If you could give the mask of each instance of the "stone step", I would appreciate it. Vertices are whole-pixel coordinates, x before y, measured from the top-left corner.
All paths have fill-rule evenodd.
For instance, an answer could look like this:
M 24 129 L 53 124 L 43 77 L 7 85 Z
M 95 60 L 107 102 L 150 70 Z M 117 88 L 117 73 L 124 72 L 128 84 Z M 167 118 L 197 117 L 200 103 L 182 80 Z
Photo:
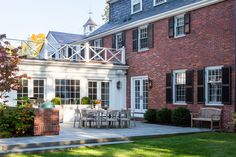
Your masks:
M 96 143 L 82 144 L 73 145 L 57 146 L 40 147 L 34 148 L 22 148 L 24 149 L 15 148 L 11 150 L 4 150 L 0 151 L 0 156 L 1 156 L 14 153 L 18 154 L 23 153 L 37 153 L 50 152 L 58 150 L 67 150 L 72 148 L 76 148 L 91 147 L 97 146 L 108 145 L 121 144 L 130 143 L 134 141 L 128 141 L 130 140 L 125 141 L 121 140 L 123 141 L 107 142 L 100 142 Z
M 19 143 L 15 144 L 3 145 L 0 147 L 0 151 L 9 151 L 17 149 L 27 149 L 34 148 L 51 147 L 61 146 L 74 145 L 88 144 L 95 143 L 100 143 L 111 142 L 122 141 L 126 141 L 130 140 L 126 137 L 121 137 L 117 138 L 111 138 L 93 139 L 87 139 L 83 140 L 83 139 L 76 140 L 71 140 L 67 141 L 67 140 L 62 141 L 58 141 L 46 142 L 44 144 L 43 140 L 41 143 L 29 143 L 25 144 Z

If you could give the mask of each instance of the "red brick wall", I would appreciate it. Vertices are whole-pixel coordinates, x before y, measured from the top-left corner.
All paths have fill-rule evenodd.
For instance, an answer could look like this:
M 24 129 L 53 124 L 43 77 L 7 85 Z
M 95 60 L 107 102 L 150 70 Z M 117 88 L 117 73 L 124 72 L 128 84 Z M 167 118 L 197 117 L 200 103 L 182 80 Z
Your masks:
M 54 135 L 59 135 L 60 128 L 59 123 L 59 110 L 57 109 L 35 109 L 34 129 L 34 136 Z
M 153 81 L 153 88 L 149 90 L 149 108 L 156 108 L 158 109 L 163 107 L 174 108 L 179 106 L 171 104 L 166 104 L 166 74 L 174 70 L 187 69 L 195 69 L 194 84 L 194 104 L 186 106 L 193 112 L 197 112 L 202 107 L 206 106 L 197 104 L 197 69 L 201 69 L 208 66 L 230 65 L 234 67 L 234 24 L 233 26 L 234 16 L 233 12 L 234 6 L 234 0 L 227 0 L 227 1 L 193 11 L 191 13 L 191 34 L 184 37 L 176 39 L 168 37 L 168 19 L 165 19 L 155 22 L 154 27 L 154 48 L 151 49 L 145 52 L 133 52 L 132 47 L 132 30 L 126 30 L 126 54 L 127 64 L 129 65 L 127 85 L 127 104 L 129 108 L 131 102 L 130 98 L 131 92 L 130 87 L 131 77 L 146 75 Z M 223 108 L 223 115 L 224 127 L 232 118 L 231 114 L 234 110 L 234 105 L 225 105 Z M 111 36 L 105 38 L 105 47 L 111 47 Z M 234 82 L 235 78 L 233 77 L 232 80 L 232 104 L 234 104 Z M 232 76 L 234 75 L 234 70 Z

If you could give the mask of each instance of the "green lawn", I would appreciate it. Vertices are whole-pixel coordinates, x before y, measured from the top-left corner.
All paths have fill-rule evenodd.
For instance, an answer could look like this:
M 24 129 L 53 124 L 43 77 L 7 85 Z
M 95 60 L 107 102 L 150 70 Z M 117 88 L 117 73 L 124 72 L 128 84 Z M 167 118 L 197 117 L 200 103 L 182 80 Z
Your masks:
M 204 157 L 236 157 L 236 134 L 218 133 L 203 133 L 201 134 L 196 134 L 175 136 L 171 137 L 155 138 L 143 139 L 135 140 L 133 143 L 114 145 L 95 147 L 77 149 L 73 149 L 69 151 L 65 152 L 61 151 L 62 152 L 56 152 L 43 154 L 29 155 L 10 155 L 7 157 L 26 157 L 30 156 L 41 157 L 77 157 L 75 156 L 84 157 L 99 157 L 97 156 L 106 157 L 168 157 L 172 156 L 177 157 L 191 157 L 195 156 Z

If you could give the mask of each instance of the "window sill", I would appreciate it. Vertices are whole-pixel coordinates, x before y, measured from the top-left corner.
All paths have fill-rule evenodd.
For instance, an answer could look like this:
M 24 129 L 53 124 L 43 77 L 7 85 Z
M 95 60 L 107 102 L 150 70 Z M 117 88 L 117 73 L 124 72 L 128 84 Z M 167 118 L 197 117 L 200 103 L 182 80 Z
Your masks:
M 144 52 L 149 50 L 149 48 L 144 48 L 146 49 L 139 49 L 138 52 Z
M 131 15 L 141 12 L 143 10 L 138 10 L 140 11 L 132 12 L 131 11 Z
M 161 5 L 166 3 L 166 0 L 165 2 L 161 2 L 161 3 L 154 4 L 154 7 L 157 6 Z
M 175 39 L 182 38 L 186 36 L 184 33 L 183 35 L 179 35 L 174 37 Z
M 180 103 L 173 103 L 173 105 L 177 105 L 186 106 L 188 104 L 183 102 L 183 103 L 178 102 Z
M 215 106 L 218 107 L 216 106 L 220 107 L 225 105 L 223 104 L 208 104 L 210 103 L 204 105 L 209 106 Z

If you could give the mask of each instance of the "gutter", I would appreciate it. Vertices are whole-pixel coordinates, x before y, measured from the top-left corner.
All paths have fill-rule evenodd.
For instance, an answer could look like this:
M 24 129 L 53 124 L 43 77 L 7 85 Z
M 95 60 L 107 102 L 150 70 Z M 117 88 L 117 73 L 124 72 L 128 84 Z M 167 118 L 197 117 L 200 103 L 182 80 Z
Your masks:
M 211 5 L 221 2 L 226 1 L 224 0 L 202 0 L 202 1 L 188 5 L 172 10 L 156 15 L 143 19 L 136 21 L 120 27 L 116 28 L 100 34 L 92 36 L 78 42 L 74 42 L 77 43 L 82 43 L 106 36 L 120 32 L 125 30 L 130 29 L 143 25 L 157 21 L 163 19 L 180 14 L 194 10 L 205 7 Z

